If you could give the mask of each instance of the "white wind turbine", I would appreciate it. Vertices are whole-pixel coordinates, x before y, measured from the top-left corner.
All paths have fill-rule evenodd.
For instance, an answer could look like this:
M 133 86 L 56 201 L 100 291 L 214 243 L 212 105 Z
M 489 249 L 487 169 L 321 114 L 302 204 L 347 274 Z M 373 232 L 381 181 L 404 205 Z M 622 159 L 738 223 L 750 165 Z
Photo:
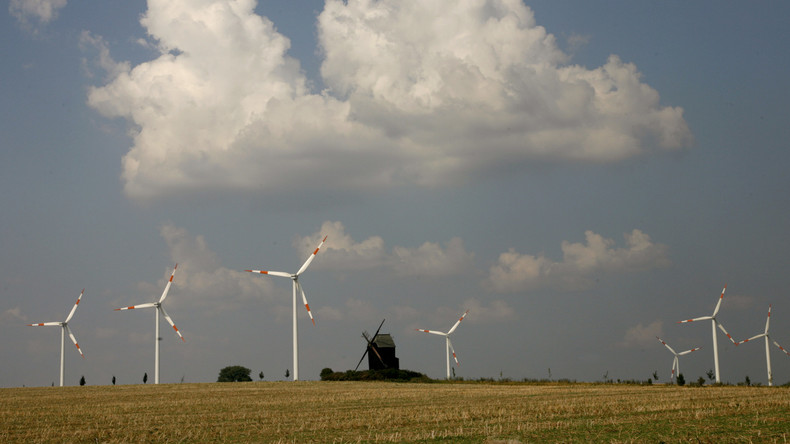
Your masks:
M 726 288 L 726 283 L 725 285 L 712 315 L 706 316 L 680 321 L 677 323 L 687 323 L 696 321 L 711 320 L 712 330 L 712 337 L 714 356 L 714 363 L 716 383 L 720 383 L 720 378 L 718 352 L 716 330 L 716 326 L 735 344 L 734 340 L 731 336 L 725 329 L 722 324 L 718 321 L 716 317 L 723 299 Z
M 159 343 L 160 339 L 159 334 L 159 316 L 160 312 L 182 340 L 185 342 L 185 340 L 169 315 L 167 314 L 162 305 L 170 289 L 178 264 L 176 264 L 172 273 L 160 298 L 157 302 L 150 303 L 146 303 L 138 305 L 119 308 L 115 309 L 115 311 L 136 309 L 145 308 L 155 308 L 155 378 L 154 383 L 159 385 L 159 377 L 160 347 Z
M 328 236 L 325 236 L 318 246 L 305 262 L 299 270 L 294 274 L 283 272 L 259 270 L 244 270 L 248 272 L 291 278 L 293 282 L 292 315 L 293 327 L 292 326 L 293 344 L 293 381 L 299 381 L 298 355 L 298 340 L 297 317 L 297 292 L 300 292 L 303 301 L 313 325 L 315 325 L 315 321 L 312 314 L 304 292 L 301 285 L 298 280 L 300 275 L 306 270 L 317 254 L 325 242 Z
M 68 324 L 73 317 L 83 295 L 85 290 L 83 289 L 78 298 L 74 306 L 67 317 L 65 321 L 59 322 L 48 322 L 33 324 L 26 324 L 29 326 L 61 326 L 61 340 L 60 375 L 60 386 L 64 386 L 64 374 L 65 334 L 67 333 L 83 358 L 85 357 L 77 341 Z
M 458 320 L 447 333 L 443 332 L 423 329 L 415 329 L 418 331 L 437 335 L 444 336 L 446 340 L 446 373 L 448 381 L 451 377 L 450 362 L 449 356 L 452 351 L 453 360 L 454 359 L 457 365 L 459 365 L 456 355 L 451 343 L 450 339 L 450 335 L 454 332 L 461 322 L 466 316 L 470 310 L 467 310 Z
M 765 337 L 765 345 L 768 381 L 768 385 L 772 387 L 773 380 L 771 367 L 770 352 L 769 341 L 770 343 L 769 328 L 771 312 L 771 304 L 769 307 L 764 333 L 759 334 L 752 337 L 743 341 L 737 342 L 736 345 L 740 345 L 741 344 L 761 337 Z M 772 342 L 786 354 L 790 357 L 790 353 L 775 341 Z
M 669 351 L 673 353 L 674 356 L 670 381 L 671 382 L 676 376 L 680 374 L 679 369 L 679 357 L 690 353 L 698 350 L 702 347 L 697 347 L 689 350 L 678 353 L 676 352 L 664 341 L 658 337 L 657 338 Z

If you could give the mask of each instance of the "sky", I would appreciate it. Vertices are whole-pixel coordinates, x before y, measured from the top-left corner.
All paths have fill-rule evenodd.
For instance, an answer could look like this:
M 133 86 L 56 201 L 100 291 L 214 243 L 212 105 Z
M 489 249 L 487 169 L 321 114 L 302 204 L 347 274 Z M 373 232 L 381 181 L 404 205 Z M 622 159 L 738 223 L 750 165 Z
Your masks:
M 57 385 L 60 354 L 57 328 L 25 324 L 65 320 L 82 288 L 86 289 L 70 325 L 86 358 L 66 338 L 66 384 L 136 384 L 154 373 L 154 310 L 113 310 L 157 300 L 177 262 L 173 283 L 164 306 L 185 338 L 184 342 L 161 320 L 161 383 L 214 382 L 222 367 L 241 364 L 268 381 L 285 380 L 292 367 L 291 283 L 283 277 L 246 273 L 247 268 L 295 273 L 326 235 L 327 241 L 300 280 L 316 322 L 314 327 L 299 301 L 300 380 L 318 380 L 321 369 L 353 370 L 365 349 L 361 333 L 378 328 L 394 337 L 401 366 L 439 379 L 445 376 L 445 341 L 414 329 L 448 330 L 466 310 L 470 312 L 451 337 L 459 362 L 454 373 L 460 378 L 570 379 L 579 381 L 669 379 L 673 357 L 656 335 L 679 351 L 703 347 L 680 359 L 681 373 L 693 381 L 714 367 L 710 321 L 679 324 L 679 320 L 710 315 L 727 285 L 718 318 L 737 341 L 763 332 L 768 306 L 772 305 L 771 339 L 790 348 L 790 299 L 787 292 L 790 161 L 790 63 L 786 48 L 790 7 L 786 2 L 609 2 L 606 7 L 582 0 L 347 1 L 160 0 L 142 1 L 11 0 L 0 16 L 0 188 L 0 387 Z M 718 334 L 722 381 L 767 383 L 764 346 L 758 341 L 736 346 Z M 770 346 L 775 384 L 790 382 L 790 357 Z

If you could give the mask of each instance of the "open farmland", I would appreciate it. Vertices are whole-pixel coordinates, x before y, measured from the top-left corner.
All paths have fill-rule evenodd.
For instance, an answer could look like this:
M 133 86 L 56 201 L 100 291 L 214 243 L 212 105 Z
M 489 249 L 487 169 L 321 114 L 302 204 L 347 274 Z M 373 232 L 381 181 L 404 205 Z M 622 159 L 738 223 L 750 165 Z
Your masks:
M 513 439 L 523 442 L 563 441 L 568 442 L 786 442 L 790 434 L 790 390 L 783 387 L 693 387 L 586 384 L 520 384 L 486 383 L 424 384 L 356 382 L 265 382 L 261 383 L 228 383 L 0 389 L 0 442 L 478 442 Z

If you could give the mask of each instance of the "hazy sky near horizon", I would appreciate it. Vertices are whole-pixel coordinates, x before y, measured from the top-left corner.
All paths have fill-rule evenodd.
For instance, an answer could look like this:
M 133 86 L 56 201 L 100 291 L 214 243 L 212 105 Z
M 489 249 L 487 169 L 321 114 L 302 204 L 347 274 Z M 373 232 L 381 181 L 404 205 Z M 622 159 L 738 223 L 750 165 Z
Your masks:
M 316 321 L 315 328 L 299 303 L 300 379 L 317 379 L 321 368 L 353 369 L 364 350 L 363 329 L 371 332 L 386 318 L 382 331 L 393 335 L 402 367 L 444 377 L 443 339 L 414 329 L 447 330 L 467 308 L 470 312 L 453 336 L 461 377 L 564 378 L 580 380 L 668 378 L 673 356 L 654 338 L 660 336 L 679 351 L 702 345 L 703 349 L 679 360 L 688 381 L 713 368 L 710 323 L 676 324 L 679 320 L 711 314 L 724 284 L 727 288 L 719 319 L 738 340 L 763 332 L 768 305 L 773 303 L 771 337 L 790 348 L 790 302 L 787 291 L 790 167 L 790 60 L 787 55 L 789 5 L 778 2 L 609 2 L 606 6 L 582 1 L 309 1 L 124 1 L 10 0 L 1 21 L 0 226 L 0 387 L 48 385 L 58 380 L 59 332 L 53 327 L 28 327 L 24 324 L 64 320 L 83 287 L 87 290 L 70 325 L 86 356 L 83 360 L 70 341 L 66 347 L 66 383 L 131 384 L 153 376 L 153 310 L 112 311 L 158 298 L 176 262 L 179 266 L 165 306 L 187 341 L 182 343 L 162 319 L 161 382 L 210 382 L 226 365 L 243 365 L 276 381 L 291 369 L 291 283 L 286 279 L 243 272 L 248 268 L 295 272 L 325 235 L 327 242 L 301 280 Z M 722 380 L 767 382 L 763 343 L 735 347 L 722 335 L 718 336 Z M 790 382 L 790 358 L 771 346 L 775 383 Z

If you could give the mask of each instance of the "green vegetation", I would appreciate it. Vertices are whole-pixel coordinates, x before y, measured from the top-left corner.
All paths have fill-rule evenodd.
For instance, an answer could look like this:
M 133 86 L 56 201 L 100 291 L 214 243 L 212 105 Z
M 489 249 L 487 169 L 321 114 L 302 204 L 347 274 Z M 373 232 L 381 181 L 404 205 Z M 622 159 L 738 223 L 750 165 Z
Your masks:
M 250 376 L 251 370 L 247 368 L 242 366 L 237 365 L 235 366 L 229 366 L 224 368 L 220 370 L 218 377 L 217 382 L 248 382 L 253 380 Z
M 785 442 L 790 436 L 787 424 L 790 389 L 781 387 L 640 385 L 621 384 L 477 382 L 423 384 L 379 382 L 264 382 L 252 384 L 184 384 L 22 388 L 0 389 L 0 442 L 424 442 L 476 443 L 508 439 L 529 442 Z
M 322 381 L 381 381 L 404 382 L 433 382 L 427 376 L 421 373 L 409 370 L 393 369 L 370 370 L 362 371 L 347 370 L 346 372 L 334 372 L 329 368 L 325 368 L 321 371 L 320 376 Z

